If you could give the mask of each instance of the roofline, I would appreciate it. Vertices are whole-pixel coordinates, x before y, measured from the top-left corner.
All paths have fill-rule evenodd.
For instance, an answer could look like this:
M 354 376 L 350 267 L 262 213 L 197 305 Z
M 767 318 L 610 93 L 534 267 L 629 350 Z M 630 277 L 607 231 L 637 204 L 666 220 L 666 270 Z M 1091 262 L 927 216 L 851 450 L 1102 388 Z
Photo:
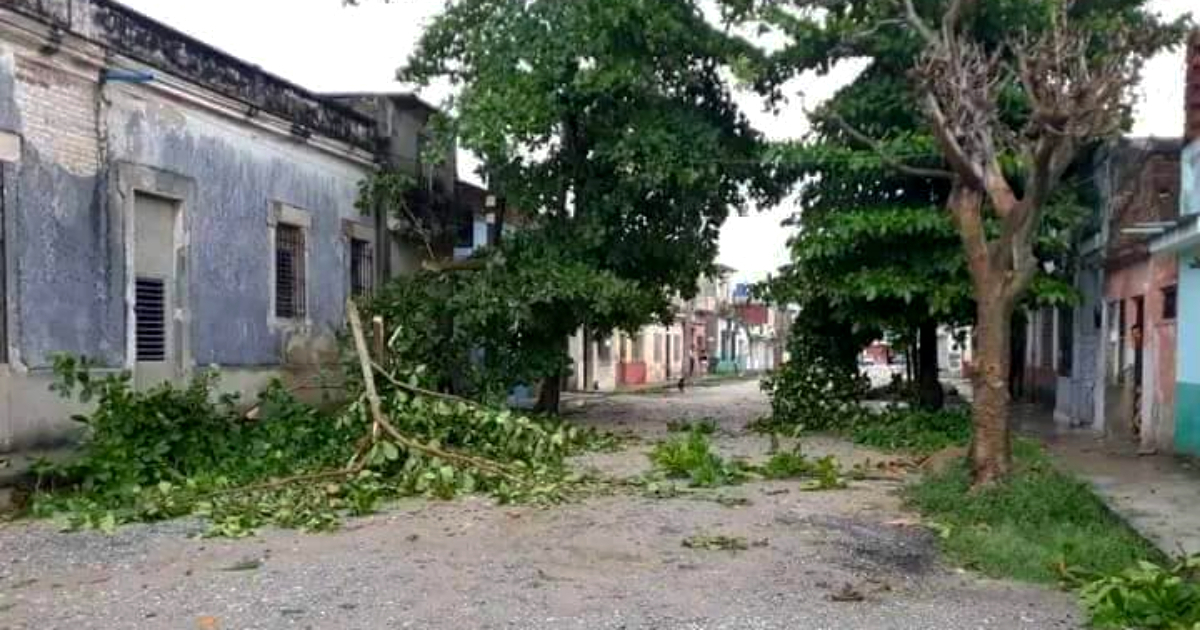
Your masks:
M 433 112 L 440 112 L 441 108 L 430 103 L 419 96 L 414 92 L 402 90 L 392 91 L 377 91 L 365 90 L 363 91 L 347 91 L 325 92 L 318 93 L 322 96 L 329 98 L 353 98 L 380 97 L 400 100 L 404 100 L 412 102 L 423 108 Z
M 1184 216 L 1174 228 L 1154 238 L 1149 245 L 1149 249 L 1152 254 L 1173 253 L 1189 249 L 1200 245 L 1200 215 L 1193 214 Z
M 317 105 L 330 110 L 359 124 L 373 128 L 375 123 L 372 118 L 350 107 L 327 98 L 318 93 L 264 69 L 260 66 L 233 55 L 216 46 L 199 39 L 115 0 L 84 0 L 94 7 L 120 14 L 131 20 L 209 56 L 222 65 L 231 66 L 258 77 Z M 64 20 L 46 8 L 41 0 L 14 0 L 3 8 L 55 27 L 62 28 L 76 36 L 135 60 L 151 68 L 169 73 L 218 93 L 259 106 L 244 94 L 187 73 L 183 68 L 176 68 L 121 45 L 119 41 L 95 41 L 73 23 L 78 17 L 78 11 Z M 317 132 L 366 147 L 374 141 L 370 138 L 357 138 L 350 134 L 337 135 L 332 129 L 313 129 Z M 270 103 L 262 103 L 261 109 L 298 123 L 296 113 L 287 111 Z M 103 30 L 107 25 L 101 24 L 97 15 L 97 26 Z

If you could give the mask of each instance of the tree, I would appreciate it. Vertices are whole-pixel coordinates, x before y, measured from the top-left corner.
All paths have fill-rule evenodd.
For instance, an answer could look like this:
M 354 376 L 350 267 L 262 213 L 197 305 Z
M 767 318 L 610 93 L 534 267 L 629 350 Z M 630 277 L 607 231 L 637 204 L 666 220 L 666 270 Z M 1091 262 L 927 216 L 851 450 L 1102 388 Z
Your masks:
M 721 72 L 731 58 L 755 54 L 746 42 L 730 37 L 707 22 L 695 0 L 572 0 L 459 0 L 451 2 L 425 33 L 400 78 L 420 84 L 447 79 L 458 88 L 447 109 L 460 144 L 482 156 L 491 187 L 501 190 L 514 208 L 536 216 L 530 229 L 539 235 L 520 241 L 541 251 L 556 251 L 549 260 L 508 250 L 506 258 L 575 265 L 633 284 L 652 298 L 694 293 L 698 277 L 712 271 L 719 231 L 731 208 L 742 205 L 749 194 L 769 194 L 769 180 L 760 165 L 761 139 L 737 109 Z M 561 360 L 543 374 L 543 407 L 554 408 L 565 365 L 565 335 L 589 322 L 570 300 L 546 299 L 540 306 L 537 319 L 554 324 L 524 329 L 525 341 L 531 336 L 556 345 Z M 578 274 L 546 274 L 543 280 L 570 282 Z M 652 321 L 659 312 L 646 311 L 641 322 L 624 321 L 631 326 Z M 561 286 L 548 295 L 569 295 L 571 290 Z
M 794 59 L 808 59 L 814 68 L 826 68 L 847 54 L 844 49 L 812 57 L 813 43 L 833 41 L 851 47 L 885 29 L 903 29 L 907 36 L 892 53 L 914 59 L 908 74 L 926 135 L 932 138 L 946 168 L 913 164 L 897 148 L 905 139 L 879 136 L 851 124 L 838 112 L 825 112 L 825 117 L 862 146 L 873 149 L 881 163 L 907 176 L 944 180 L 949 189 L 945 203 L 960 239 L 976 307 L 977 369 L 973 407 L 974 437 L 970 452 L 975 483 L 988 484 L 1008 474 L 1011 464 L 1008 387 L 1011 321 L 1018 302 L 1027 294 L 1039 269 L 1034 247 L 1044 215 L 1069 166 L 1091 143 L 1119 133 L 1129 119 L 1130 91 L 1144 58 L 1183 37 L 1184 24 L 1165 25 L 1143 10 L 1144 0 L 1111 0 L 1075 3 L 1068 0 L 1020 0 L 980 3 L 974 0 L 898 1 L 823 0 L 770 3 L 761 15 L 802 37 L 777 57 L 795 69 Z M 744 11 L 749 5 L 738 0 L 733 8 Z M 800 12 L 786 10 L 779 5 L 789 4 Z

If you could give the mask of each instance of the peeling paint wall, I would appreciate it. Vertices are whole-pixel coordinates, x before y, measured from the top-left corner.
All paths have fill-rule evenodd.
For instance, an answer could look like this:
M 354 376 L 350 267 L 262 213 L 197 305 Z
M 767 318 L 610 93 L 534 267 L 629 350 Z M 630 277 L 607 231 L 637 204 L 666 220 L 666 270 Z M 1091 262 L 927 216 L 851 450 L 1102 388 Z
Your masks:
M 193 41 L 180 43 L 168 28 L 144 24 L 106 0 L 18 0 L 0 10 L 0 130 L 20 139 L 20 162 L 5 165 L 5 221 L 9 362 L 0 366 L 0 453 L 69 440 L 75 427 L 64 419 L 78 409 L 49 393 L 51 355 L 59 351 L 85 355 L 114 370 L 133 367 L 130 340 L 131 280 L 128 265 L 135 191 L 178 199 L 181 216 L 176 239 L 184 298 L 173 317 L 187 339 L 183 373 L 215 364 L 228 372 L 228 388 L 250 394 L 281 371 L 306 374 L 336 358 L 335 335 L 343 323 L 349 264 L 346 222 L 372 224 L 355 209 L 359 182 L 374 170 L 371 153 L 362 148 L 375 142 L 370 120 L 282 82 Z M 303 210 L 309 216 L 306 321 L 283 325 L 271 316 L 274 250 L 269 223 L 278 204 Z M 114 42 L 142 58 L 156 51 L 153 81 L 143 84 L 100 81 L 105 64 L 122 63 L 85 40 L 37 41 L 28 25 L 31 14 L 61 22 L 97 41 Z
M 191 179 L 198 189 L 195 207 L 184 209 L 184 222 L 190 245 L 188 255 L 190 273 L 192 346 L 196 364 L 256 367 L 279 363 L 291 331 L 270 324 L 271 260 L 274 255 L 268 224 L 272 204 L 283 203 L 309 212 L 313 221 L 309 236 L 308 316 L 316 333 L 333 334 L 343 323 L 343 304 L 347 291 L 347 248 L 342 235 L 342 220 L 369 221 L 355 210 L 358 182 L 369 172 L 367 168 L 320 154 L 291 140 L 251 134 L 236 123 L 159 99 L 147 99 L 139 88 L 113 90 L 110 123 L 112 159 L 156 168 Z

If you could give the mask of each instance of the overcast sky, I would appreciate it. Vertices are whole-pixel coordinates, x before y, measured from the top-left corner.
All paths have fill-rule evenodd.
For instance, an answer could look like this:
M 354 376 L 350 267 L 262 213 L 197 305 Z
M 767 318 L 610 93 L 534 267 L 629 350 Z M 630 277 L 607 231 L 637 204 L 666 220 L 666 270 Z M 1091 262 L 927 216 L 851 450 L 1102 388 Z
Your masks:
M 283 77 L 317 91 L 383 91 L 403 89 L 393 78 L 396 68 L 407 58 L 422 30 L 443 5 L 443 0 L 403 0 L 387 3 L 382 0 L 367 0 L 359 7 L 344 7 L 341 0 L 120 0 L 131 7 Z M 778 208 L 731 219 L 722 233 L 720 261 L 738 270 L 741 278 L 759 279 L 786 261 L 787 232 L 779 223 L 795 210 L 787 204 Z M 1144 70 L 1135 135 L 1177 136 L 1183 131 L 1184 67 L 1181 51 L 1155 58 Z M 792 104 L 777 115 L 765 112 L 760 101 L 750 95 L 740 95 L 739 101 L 756 126 L 773 139 L 799 138 L 807 128 L 799 105 L 817 103 L 855 75 L 854 64 L 848 64 L 826 77 L 805 76 L 791 84 Z M 1181 15 L 1194 0 L 1151 0 L 1151 7 L 1169 17 Z M 460 167 L 463 178 L 475 180 L 472 161 L 464 159 Z M 447 94 L 432 89 L 422 95 L 436 103 Z

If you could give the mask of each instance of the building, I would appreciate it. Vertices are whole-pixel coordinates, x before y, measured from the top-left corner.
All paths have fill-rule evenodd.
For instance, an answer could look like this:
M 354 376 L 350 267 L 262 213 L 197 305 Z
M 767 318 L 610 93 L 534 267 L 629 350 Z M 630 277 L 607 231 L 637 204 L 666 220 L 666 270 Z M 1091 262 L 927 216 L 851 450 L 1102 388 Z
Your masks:
M 1169 435 L 1174 452 L 1200 456 L 1200 30 L 1190 37 L 1187 50 L 1186 127 L 1181 162 L 1180 220 L 1152 241 L 1150 248 L 1156 260 L 1166 260 L 1177 269 L 1177 285 L 1161 296 L 1161 311 L 1174 319 L 1176 348 L 1173 371 L 1163 374 L 1163 387 L 1174 393 L 1173 426 Z
M 1178 213 L 1180 141 L 1174 139 L 1124 138 L 1102 147 L 1093 166 L 1097 200 L 1079 235 L 1074 275 L 1079 301 L 1076 305 L 1041 308 L 1024 314 L 1025 324 L 1018 335 L 1023 354 L 1015 362 L 1018 373 L 1013 384 L 1017 394 L 1052 409 L 1057 422 L 1067 425 L 1093 427 L 1138 442 L 1144 450 L 1165 450 L 1170 448 L 1174 399 L 1174 383 L 1175 343 L 1174 317 L 1163 305 L 1176 283 L 1175 261 L 1151 255 L 1150 237 L 1174 221 Z
M 670 323 L 647 326 L 632 334 L 620 330 L 602 339 L 584 330 L 570 339 L 569 350 L 573 364 L 573 373 L 567 380 L 567 389 L 577 391 L 611 391 L 626 388 L 675 383 L 682 378 L 694 378 L 712 374 L 735 374 L 764 372 L 777 368 L 786 358 L 784 349 L 792 320 L 790 313 L 756 302 L 750 298 L 748 285 L 734 285 L 730 279 L 734 269 L 718 266 L 716 274 L 699 280 L 697 295 L 691 300 L 676 300 L 674 318 Z
M 130 370 L 138 387 L 187 378 L 199 369 L 218 365 L 227 391 L 255 393 L 270 379 L 317 380 L 321 366 L 336 360 L 346 297 L 368 292 L 378 280 L 411 267 L 423 255 L 398 217 L 356 207 L 360 184 L 384 165 L 408 170 L 431 192 L 417 211 L 439 214 L 457 190 L 453 163 L 425 169 L 418 156 L 431 108 L 409 95 L 317 95 L 137 13 L 112 0 L 9 0 L 0 7 L 0 305 L 0 452 L 48 445 L 69 436 L 68 405 L 48 391 L 54 352 L 88 356 L 106 370 Z
M 1158 139 L 1126 139 L 1110 144 L 1100 153 L 1094 168 L 1099 202 L 1079 242 L 1074 282 L 1081 299 L 1076 307 L 1042 310 L 1031 314 L 1024 334 L 1024 384 L 1030 396 L 1052 406 L 1059 422 L 1104 430 L 1109 435 L 1136 443 L 1142 452 L 1172 452 L 1200 455 L 1200 304 L 1200 128 L 1200 34 L 1193 34 L 1188 45 L 1187 92 L 1187 126 L 1183 142 Z

